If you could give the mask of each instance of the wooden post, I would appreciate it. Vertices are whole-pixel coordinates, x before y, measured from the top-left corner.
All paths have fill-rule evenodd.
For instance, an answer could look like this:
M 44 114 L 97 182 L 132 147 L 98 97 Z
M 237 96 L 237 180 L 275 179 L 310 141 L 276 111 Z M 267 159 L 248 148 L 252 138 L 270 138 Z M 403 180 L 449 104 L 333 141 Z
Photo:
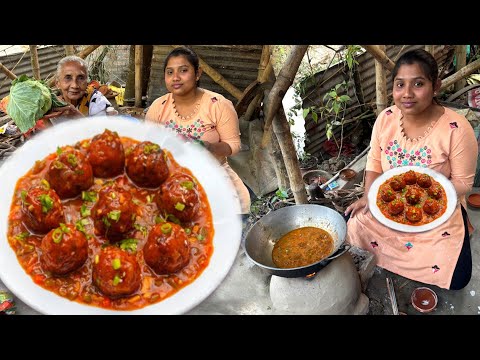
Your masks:
M 376 99 L 377 115 L 383 110 L 387 107 L 387 94 L 386 83 L 387 85 L 386 78 L 386 70 L 378 60 L 375 60 L 376 85 Z M 384 45 L 378 45 L 380 51 L 385 52 L 386 46 Z
M 227 80 L 219 73 L 214 69 L 207 64 L 199 55 L 199 65 L 207 75 L 209 75 L 215 82 L 221 86 L 233 96 L 238 100 L 242 97 L 243 94 L 244 93 L 237 88 Z M 184 45 L 170 45 L 175 48 L 179 47 Z
M 277 185 L 279 189 L 291 189 L 289 177 L 286 166 L 282 150 L 279 144 L 279 140 L 275 134 L 276 133 L 272 133 L 272 138 L 268 145 L 267 149 L 269 154 L 270 154 L 277 180 Z M 269 89 L 265 89 L 263 97 L 268 100 Z M 272 73 L 273 81 L 275 78 Z
M 40 72 L 39 63 L 38 58 L 37 45 L 29 45 L 30 49 L 31 63 L 32 66 L 33 76 L 35 79 L 39 80 L 41 79 Z
M 480 69 L 480 59 L 477 59 L 450 76 L 442 80 L 442 84 L 440 88 L 440 91 L 444 90 L 453 84 L 469 75 L 473 73 L 477 70 Z
M 387 70 L 392 71 L 395 65 L 393 61 L 389 59 L 385 52 L 379 49 L 378 45 L 360 45 L 368 52 L 386 68 Z
M 434 49 L 435 45 L 425 45 L 425 50 L 431 54 L 434 55 Z
M 264 133 L 261 146 L 262 150 L 267 144 L 271 137 L 270 131 L 273 118 L 281 106 L 283 98 L 288 89 L 292 84 L 301 62 L 305 53 L 308 48 L 308 45 L 294 45 L 291 50 L 284 65 L 283 66 L 275 82 L 269 95 L 268 108 L 267 115 L 265 119 Z
M 142 73 L 143 53 L 143 45 L 135 45 L 135 107 L 142 107 Z
M 283 107 L 280 107 L 273 119 L 272 126 L 274 134 L 277 138 L 279 143 L 286 168 L 291 188 L 296 204 L 308 204 L 308 198 L 300 169 L 300 165 L 296 154 L 296 150 L 293 142 L 289 124 L 284 112 Z
M 0 71 L 6 75 L 6 76 L 12 80 L 16 79 L 18 77 L 13 73 L 0 62 Z
M 455 54 L 456 60 L 455 71 L 457 72 L 466 66 L 466 45 L 456 45 L 455 48 Z M 454 88 L 454 92 L 456 92 L 464 88 L 465 86 L 466 80 L 463 78 L 455 83 Z
M 75 51 L 74 49 L 74 45 L 64 45 L 66 56 L 74 55 Z

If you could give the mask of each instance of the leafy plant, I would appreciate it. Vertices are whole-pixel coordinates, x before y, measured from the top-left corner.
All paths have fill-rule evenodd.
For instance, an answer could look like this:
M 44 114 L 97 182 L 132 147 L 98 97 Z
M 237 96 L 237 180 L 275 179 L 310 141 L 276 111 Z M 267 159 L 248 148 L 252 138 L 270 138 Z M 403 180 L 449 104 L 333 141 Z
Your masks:
M 300 168 L 304 169 L 317 165 L 317 163 L 318 159 L 314 156 L 309 153 L 305 152 L 304 151 L 300 157 L 299 156 Z

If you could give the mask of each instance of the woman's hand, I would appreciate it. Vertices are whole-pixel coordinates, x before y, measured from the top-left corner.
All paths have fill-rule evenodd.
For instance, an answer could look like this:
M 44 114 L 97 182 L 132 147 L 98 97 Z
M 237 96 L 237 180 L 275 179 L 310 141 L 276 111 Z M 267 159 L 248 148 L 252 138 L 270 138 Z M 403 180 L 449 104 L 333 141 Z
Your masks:
M 75 118 L 82 117 L 83 117 L 83 115 L 74 105 L 70 104 L 66 106 L 54 108 L 51 109 L 51 112 L 59 115 L 55 115 L 55 117 L 60 116 L 66 116 Z
M 344 214 L 346 216 L 351 213 L 350 217 L 353 217 L 357 212 L 361 211 L 365 214 L 368 210 L 369 208 L 368 204 L 368 200 L 366 196 L 363 196 L 355 202 L 348 206 Z

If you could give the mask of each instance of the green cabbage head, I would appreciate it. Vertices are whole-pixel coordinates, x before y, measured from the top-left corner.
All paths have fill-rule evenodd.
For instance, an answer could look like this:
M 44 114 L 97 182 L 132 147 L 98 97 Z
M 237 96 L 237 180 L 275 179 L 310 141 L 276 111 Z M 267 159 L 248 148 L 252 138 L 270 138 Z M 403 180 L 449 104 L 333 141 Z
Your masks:
M 25 75 L 22 75 L 13 81 L 10 90 L 10 99 L 7 106 L 7 113 L 14 121 L 22 133 L 25 132 L 34 126 L 37 120 L 43 117 L 44 114 L 49 111 L 52 106 L 52 101 L 51 90 L 41 81 L 32 79 Z

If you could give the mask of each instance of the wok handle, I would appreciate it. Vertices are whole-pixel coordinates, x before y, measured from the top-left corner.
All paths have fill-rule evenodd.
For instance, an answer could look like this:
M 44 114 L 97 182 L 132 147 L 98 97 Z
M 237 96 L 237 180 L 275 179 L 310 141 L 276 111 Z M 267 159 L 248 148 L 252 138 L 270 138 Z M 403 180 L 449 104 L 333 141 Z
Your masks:
M 343 249 L 338 250 L 341 251 L 337 254 L 333 256 L 326 258 L 326 260 L 332 260 L 342 255 L 351 248 L 351 245 L 347 244 L 343 244 Z

